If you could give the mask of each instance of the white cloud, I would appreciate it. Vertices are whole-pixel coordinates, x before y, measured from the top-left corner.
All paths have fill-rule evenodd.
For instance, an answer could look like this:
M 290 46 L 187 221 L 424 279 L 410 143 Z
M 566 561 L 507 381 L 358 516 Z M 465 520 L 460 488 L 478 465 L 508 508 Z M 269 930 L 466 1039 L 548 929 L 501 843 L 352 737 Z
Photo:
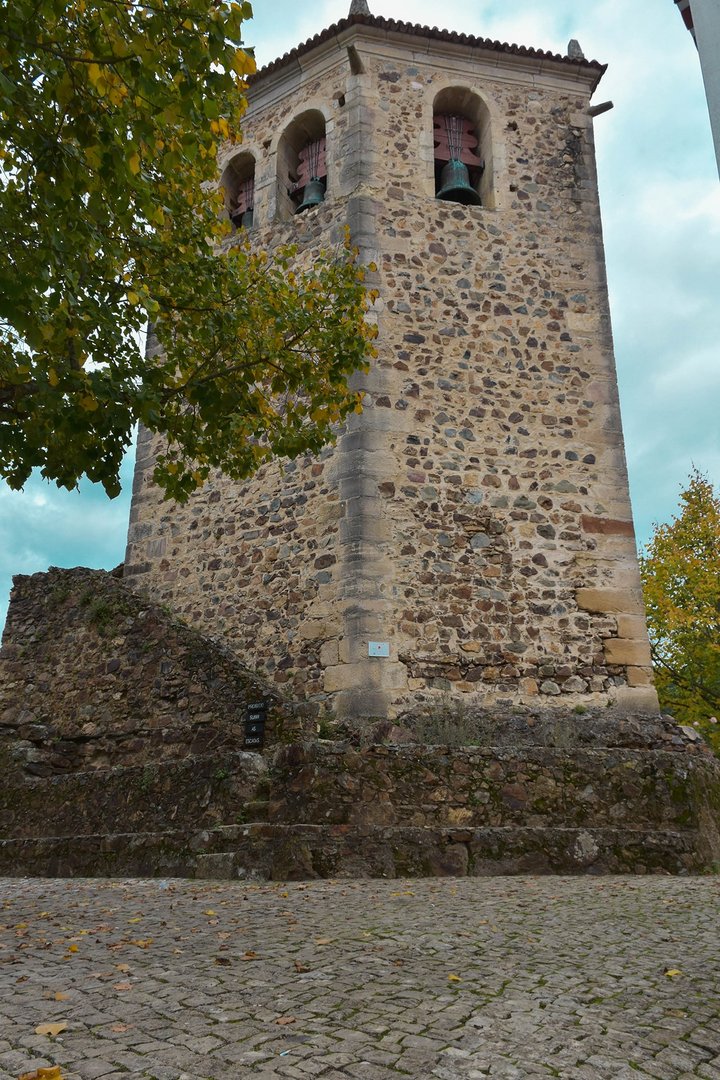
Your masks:
M 46 483 L 37 476 L 30 478 L 23 492 L 13 492 L 0 483 L 0 628 L 3 624 L 13 575 L 34 573 L 46 570 L 49 565 L 68 566 L 84 565 L 96 568 L 111 568 L 123 560 L 127 528 L 133 461 L 133 455 L 129 455 L 122 469 L 123 495 L 111 502 L 97 485 L 83 484 L 79 492 L 68 492 Z

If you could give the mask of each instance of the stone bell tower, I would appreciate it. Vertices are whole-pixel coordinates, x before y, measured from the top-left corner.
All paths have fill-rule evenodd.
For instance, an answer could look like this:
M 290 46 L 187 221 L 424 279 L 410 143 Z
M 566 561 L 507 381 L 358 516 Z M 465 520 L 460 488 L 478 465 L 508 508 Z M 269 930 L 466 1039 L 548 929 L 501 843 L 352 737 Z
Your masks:
M 376 263 L 378 357 L 358 383 L 365 392 L 365 408 L 318 458 L 272 463 L 243 485 L 218 476 L 184 506 L 164 503 L 150 481 L 156 444 L 141 431 L 125 573 L 127 581 L 232 648 L 240 658 L 293 696 L 350 718 L 395 716 L 409 707 L 450 697 L 473 705 L 516 704 L 550 707 L 617 703 L 630 712 L 657 709 L 640 589 L 616 385 L 594 157 L 591 97 L 605 69 L 573 47 L 566 56 L 371 16 L 364 2 L 353 1 L 349 16 L 261 70 L 252 82 L 242 144 L 221 162 L 229 212 L 258 246 L 297 242 L 304 258 L 335 245 L 348 224 L 365 261 Z

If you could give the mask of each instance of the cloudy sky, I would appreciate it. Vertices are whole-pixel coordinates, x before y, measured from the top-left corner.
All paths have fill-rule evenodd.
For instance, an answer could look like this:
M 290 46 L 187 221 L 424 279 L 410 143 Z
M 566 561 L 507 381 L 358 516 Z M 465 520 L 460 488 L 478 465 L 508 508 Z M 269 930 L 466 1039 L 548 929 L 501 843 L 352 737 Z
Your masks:
M 676 509 L 678 493 L 694 464 L 720 486 L 720 191 L 697 53 L 672 0 L 460 0 L 369 0 L 372 13 L 564 53 L 570 37 L 578 38 L 587 57 L 610 63 L 594 101 L 614 100 L 615 108 L 595 121 L 610 294 L 631 487 L 639 543 L 647 541 L 653 521 L 666 521 Z M 42 571 L 50 565 L 112 568 L 123 559 L 132 469 L 131 460 L 126 461 L 124 495 L 111 502 L 89 483 L 79 492 L 61 492 L 36 478 L 19 494 L 0 486 L 0 626 L 4 620 L 12 574 Z M 350 0 L 320 0 L 304 5 L 281 0 L 255 0 L 256 18 L 248 26 L 246 42 L 255 46 L 259 63 L 268 62 L 347 14 Z

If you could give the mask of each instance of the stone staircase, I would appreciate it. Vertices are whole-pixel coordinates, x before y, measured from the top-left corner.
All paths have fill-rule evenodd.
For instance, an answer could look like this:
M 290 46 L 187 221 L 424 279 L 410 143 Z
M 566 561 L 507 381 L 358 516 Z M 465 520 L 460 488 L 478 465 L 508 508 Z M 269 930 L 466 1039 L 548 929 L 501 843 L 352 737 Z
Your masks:
M 271 747 L 262 753 L 233 751 L 45 777 L 29 776 L 17 765 L 7 768 L 0 798 L 0 875 L 181 876 L 204 878 L 267 878 L 446 876 L 528 873 L 689 873 L 709 871 L 720 861 L 720 764 L 703 745 L 666 718 L 554 714 L 486 715 L 477 719 L 478 745 L 454 748 L 406 743 L 355 745 L 348 741 L 303 740 Z

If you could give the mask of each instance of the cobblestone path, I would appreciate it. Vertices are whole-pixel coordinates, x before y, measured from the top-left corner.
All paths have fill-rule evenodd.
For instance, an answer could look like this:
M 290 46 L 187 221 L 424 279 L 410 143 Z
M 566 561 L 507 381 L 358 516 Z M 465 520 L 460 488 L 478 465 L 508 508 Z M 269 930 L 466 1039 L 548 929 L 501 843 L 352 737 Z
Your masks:
M 313 882 L 287 885 L 170 881 L 0 880 L 0 1079 L 7 1080 L 46 1065 L 61 1065 L 63 1078 L 123 1080 L 129 1075 L 163 1080 L 262 1077 L 392 1080 L 405 1076 L 457 1080 L 485 1077 L 639 1078 L 720 1080 L 719 914 L 720 882 L 712 878 L 589 878 L 585 877 Z M 36 1034 L 39 1025 L 66 1024 L 57 1034 Z

